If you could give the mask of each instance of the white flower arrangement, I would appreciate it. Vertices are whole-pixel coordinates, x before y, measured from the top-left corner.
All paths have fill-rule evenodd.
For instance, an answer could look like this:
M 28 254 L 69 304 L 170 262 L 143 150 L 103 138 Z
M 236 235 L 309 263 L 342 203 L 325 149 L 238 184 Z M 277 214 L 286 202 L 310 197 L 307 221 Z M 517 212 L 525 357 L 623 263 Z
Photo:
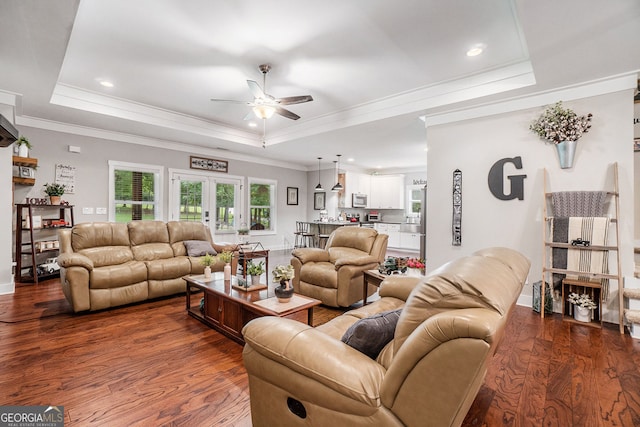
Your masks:
M 290 280 L 294 278 L 295 274 L 294 267 L 291 265 L 277 265 L 272 272 L 273 282 L 280 282 L 283 280 Z
M 590 113 L 579 117 L 573 110 L 567 108 L 563 108 L 561 101 L 551 106 L 548 106 L 541 116 L 530 125 L 529 129 L 548 142 L 555 144 L 566 141 L 576 141 L 584 135 L 588 131 L 591 126 L 592 114 Z
M 584 294 L 570 293 L 567 299 L 570 303 L 584 308 L 593 309 L 597 308 L 597 305 L 591 298 L 588 294 Z

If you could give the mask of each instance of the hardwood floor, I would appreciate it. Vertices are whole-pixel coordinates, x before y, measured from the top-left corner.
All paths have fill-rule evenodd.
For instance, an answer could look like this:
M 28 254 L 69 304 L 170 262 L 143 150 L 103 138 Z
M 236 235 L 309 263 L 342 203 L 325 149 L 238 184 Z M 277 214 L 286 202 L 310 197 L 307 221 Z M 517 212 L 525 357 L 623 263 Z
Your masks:
M 36 285 L 18 285 L 15 294 L 0 296 L 0 405 L 64 405 L 67 426 L 250 426 L 248 381 L 242 362 L 242 347 L 188 316 L 185 311 L 184 295 L 96 313 L 73 315 L 63 296 L 57 279 Z M 627 335 L 621 336 L 612 324 L 599 329 L 564 323 L 557 314 L 541 320 L 529 307 L 516 307 L 502 342 L 490 365 L 486 380 L 463 425 L 472 426 L 640 426 L 640 342 Z M 319 324 L 343 312 L 320 306 L 313 322 Z

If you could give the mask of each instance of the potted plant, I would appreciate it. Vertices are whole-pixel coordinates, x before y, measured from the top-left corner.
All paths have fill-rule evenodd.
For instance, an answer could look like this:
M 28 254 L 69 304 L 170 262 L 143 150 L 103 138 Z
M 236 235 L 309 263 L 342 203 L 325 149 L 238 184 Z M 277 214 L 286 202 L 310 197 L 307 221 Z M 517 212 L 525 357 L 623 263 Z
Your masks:
M 260 276 L 265 272 L 264 265 L 264 261 L 261 261 L 255 264 L 251 259 L 246 266 L 246 273 L 251 276 L 252 285 L 259 285 Z
M 201 264 L 205 266 L 204 273 L 204 275 L 206 279 L 210 279 L 211 277 L 211 265 L 215 262 L 216 258 L 212 255 L 208 253 L 203 256 L 200 259 Z
M 591 322 L 591 311 L 597 307 L 597 305 L 591 298 L 588 294 L 578 294 L 571 292 L 567 299 L 570 303 L 574 305 L 574 318 L 579 321 L 584 322 Z
M 558 153 L 560 164 L 563 169 L 572 167 L 577 141 L 583 134 L 588 132 L 591 126 L 592 114 L 578 116 L 573 110 L 562 107 L 562 102 L 560 101 L 555 104 L 547 107 L 540 117 L 530 124 L 529 129 L 547 142 L 555 145 Z
M 20 136 L 18 140 L 16 142 L 18 149 L 18 156 L 21 157 L 28 157 L 29 150 L 33 147 L 25 136 Z
M 65 193 L 65 188 L 63 185 L 56 183 L 48 184 L 50 183 L 44 183 L 44 192 L 49 196 L 51 205 L 59 205 L 61 196 Z
M 293 265 L 277 265 L 272 272 L 273 281 L 280 284 L 274 290 L 276 296 L 279 302 L 288 302 L 291 298 L 294 292 L 293 288 L 289 281 L 295 277 L 295 271 Z
M 242 243 L 246 243 L 247 238 L 245 237 L 249 235 L 250 230 L 245 226 L 247 225 L 243 223 L 239 229 L 238 227 L 237 233 L 239 237 L 238 238 L 239 242 Z
M 231 279 L 231 268 L 230 264 L 232 260 L 234 254 L 230 251 L 224 251 L 217 255 L 218 259 L 225 263 L 224 270 L 223 268 L 224 276 L 224 280 L 226 281 Z

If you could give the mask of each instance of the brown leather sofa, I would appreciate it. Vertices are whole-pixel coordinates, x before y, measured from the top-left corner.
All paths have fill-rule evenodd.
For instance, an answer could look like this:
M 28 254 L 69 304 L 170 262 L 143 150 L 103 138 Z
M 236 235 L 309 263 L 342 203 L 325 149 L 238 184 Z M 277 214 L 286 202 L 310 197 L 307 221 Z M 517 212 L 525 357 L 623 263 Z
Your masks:
M 324 248 L 297 248 L 292 253 L 291 264 L 294 268 L 295 274 L 293 285 L 295 292 L 304 295 L 321 300 L 323 304 L 335 307 L 347 307 L 363 298 L 363 271 L 371 269 L 375 269 L 384 259 L 387 247 L 388 235 L 379 233 L 374 229 L 350 226 L 339 227 L 331 233 Z M 377 289 L 371 285 L 368 290 L 368 295 L 373 294 Z
M 202 274 L 204 270 L 199 257 L 188 256 L 184 241 L 206 241 L 218 252 L 236 249 L 235 245 L 224 246 L 213 243 L 209 228 L 199 222 L 173 221 L 167 223 L 160 221 L 132 221 L 127 224 L 106 222 L 83 223 L 59 231 L 60 248 L 59 263 L 63 292 L 75 312 L 98 310 L 164 296 L 185 292 L 185 282 L 183 276 L 191 274 Z M 224 263 L 218 260 L 212 267 L 212 271 L 223 271 Z M 235 256 L 232 271 L 238 266 Z
M 460 426 L 484 380 L 488 364 L 504 332 L 508 316 L 521 291 L 530 267 L 529 260 L 516 251 L 504 248 L 489 248 L 446 264 L 423 278 L 393 276 L 383 281 L 380 288 L 380 299 L 368 305 L 348 312 L 316 328 L 289 319 L 266 317 L 253 320 L 244 327 L 243 334 L 246 343 L 243 353 L 244 363 L 249 375 L 251 413 L 254 426 L 416 426 L 427 427 Z M 371 316 L 402 308 L 389 341 L 374 359 L 342 341 L 343 334 Z

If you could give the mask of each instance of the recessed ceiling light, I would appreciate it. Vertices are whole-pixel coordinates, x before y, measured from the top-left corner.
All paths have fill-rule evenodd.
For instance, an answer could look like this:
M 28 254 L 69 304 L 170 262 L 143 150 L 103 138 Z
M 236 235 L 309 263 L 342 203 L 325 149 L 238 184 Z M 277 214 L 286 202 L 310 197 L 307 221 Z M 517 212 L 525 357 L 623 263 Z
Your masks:
M 484 44 L 477 44 L 473 46 L 466 52 L 467 56 L 471 57 L 480 55 L 484 50 L 487 46 Z
M 423 149 L 425 150 L 423 151 L 427 152 L 428 151 L 428 147 Z
M 112 82 L 105 80 L 100 80 L 100 85 L 110 88 L 114 87 L 114 84 Z
M 347 161 L 349 162 L 353 162 L 354 160 L 354 158 L 348 158 Z
M 258 125 L 254 122 L 249 122 L 248 125 L 250 127 L 254 128 Z

